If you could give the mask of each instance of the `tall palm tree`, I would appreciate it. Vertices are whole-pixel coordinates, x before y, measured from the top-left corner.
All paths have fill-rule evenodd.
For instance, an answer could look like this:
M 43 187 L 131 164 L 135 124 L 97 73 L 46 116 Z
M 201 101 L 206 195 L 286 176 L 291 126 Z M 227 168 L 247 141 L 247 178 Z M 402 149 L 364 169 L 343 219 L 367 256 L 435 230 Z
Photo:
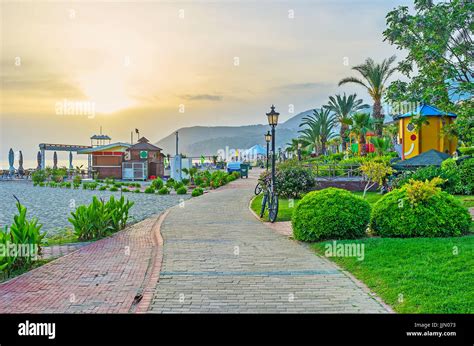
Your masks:
M 354 77 L 348 77 L 343 79 L 339 82 L 339 86 L 348 83 L 355 83 L 364 86 L 367 90 L 374 102 L 373 107 L 373 114 L 376 136 L 382 136 L 382 130 L 384 118 L 384 114 L 382 112 L 382 106 L 381 102 L 383 94 L 385 90 L 385 85 L 388 79 L 397 69 L 391 66 L 397 56 L 392 56 L 388 59 L 384 59 L 381 64 L 376 63 L 370 58 L 366 59 L 365 63 L 353 67 L 352 69 L 357 71 L 362 75 L 363 79 L 361 79 Z
M 374 146 L 375 151 L 378 156 L 381 156 L 389 150 L 391 145 L 391 139 L 387 137 L 372 137 L 370 141 Z
M 371 106 L 364 104 L 362 99 L 357 99 L 357 95 L 354 93 L 347 97 L 345 92 L 342 97 L 338 94 L 334 97 L 330 95 L 328 104 L 324 107 L 334 112 L 337 120 L 340 124 L 340 136 L 342 140 L 342 150 L 345 151 L 347 146 L 348 138 L 348 131 L 350 122 L 350 118 L 352 114 L 366 108 L 368 108 Z
M 307 140 L 311 140 L 314 144 L 314 145 L 318 154 L 317 148 L 320 147 L 322 155 L 326 154 L 326 147 L 327 141 L 335 136 L 335 134 L 333 131 L 335 124 L 336 119 L 329 109 L 325 108 L 321 108 L 320 110 L 313 110 L 313 115 L 304 117 L 302 122 L 299 126 L 308 126 L 304 130 L 300 131 L 303 135 L 302 137 Z
M 357 113 L 352 116 L 352 123 L 351 132 L 355 134 L 358 138 L 358 145 L 360 149 L 361 156 L 365 156 L 367 152 L 366 143 L 366 136 L 367 132 L 371 131 L 373 127 L 370 117 L 368 114 L 361 113 Z

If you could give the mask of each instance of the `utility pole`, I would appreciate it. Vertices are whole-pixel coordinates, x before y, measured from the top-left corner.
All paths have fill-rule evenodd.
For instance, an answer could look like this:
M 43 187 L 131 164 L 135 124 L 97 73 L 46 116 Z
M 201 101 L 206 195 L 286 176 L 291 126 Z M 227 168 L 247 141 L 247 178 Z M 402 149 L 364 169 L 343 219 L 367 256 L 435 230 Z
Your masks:
M 175 132 L 176 140 L 176 155 L 179 155 L 179 150 L 178 146 L 179 138 L 178 131 Z

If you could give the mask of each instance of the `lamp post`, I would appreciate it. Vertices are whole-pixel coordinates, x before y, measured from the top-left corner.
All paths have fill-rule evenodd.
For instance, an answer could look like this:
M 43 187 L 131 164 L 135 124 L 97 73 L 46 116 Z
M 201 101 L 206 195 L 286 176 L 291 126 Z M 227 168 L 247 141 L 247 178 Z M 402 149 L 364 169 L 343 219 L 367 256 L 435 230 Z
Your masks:
M 299 148 L 297 149 L 298 161 L 301 161 L 301 153 L 302 143 L 300 142 L 299 141 L 297 147 Z
M 270 131 L 269 131 L 263 136 L 265 137 L 266 145 L 266 169 L 268 172 L 269 164 L 269 145 L 272 138 Z
M 271 111 L 268 113 L 266 113 L 269 125 L 271 126 L 271 143 L 272 152 L 272 178 L 271 182 L 273 191 L 274 191 L 275 173 L 275 157 L 276 159 L 275 152 L 275 127 L 277 126 L 278 122 L 279 113 L 275 112 L 275 108 L 273 104 L 271 107 Z

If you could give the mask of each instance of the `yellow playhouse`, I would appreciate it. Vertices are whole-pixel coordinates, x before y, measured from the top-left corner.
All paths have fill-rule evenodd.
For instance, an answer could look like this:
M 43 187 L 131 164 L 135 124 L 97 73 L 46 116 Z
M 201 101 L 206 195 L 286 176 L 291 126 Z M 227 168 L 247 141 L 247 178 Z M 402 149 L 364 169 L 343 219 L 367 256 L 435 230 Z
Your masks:
M 435 107 L 427 105 L 418 106 L 416 111 L 403 114 L 395 117 L 399 122 L 399 144 L 401 144 L 401 149 L 402 159 L 408 159 L 433 149 L 451 155 L 456 151 L 457 145 L 457 139 L 448 138 L 448 136 L 442 136 L 442 128 L 447 125 L 452 124 L 457 116 L 452 113 L 443 112 Z M 428 123 L 422 125 L 420 130 L 416 131 L 414 124 L 410 123 L 412 117 L 419 116 L 427 117 Z

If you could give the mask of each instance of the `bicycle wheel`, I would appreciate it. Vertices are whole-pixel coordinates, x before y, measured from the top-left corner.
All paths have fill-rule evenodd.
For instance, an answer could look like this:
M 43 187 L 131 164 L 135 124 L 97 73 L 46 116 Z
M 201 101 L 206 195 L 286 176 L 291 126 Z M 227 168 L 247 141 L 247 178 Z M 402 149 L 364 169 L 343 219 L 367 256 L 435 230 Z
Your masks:
M 267 202 L 268 196 L 266 192 L 263 197 L 262 202 L 260 214 L 260 218 L 264 218 L 263 217 L 265 213 L 265 210 Z
M 272 194 L 269 201 L 269 207 L 268 205 L 269 211 L 269 220 L 272 224 L 273 223 L 276 221 L 278 213 L 279 202 L 278 201 L 278 197 L 276 194 Z
M 255 188 L 255 192 L 254 190 L 255 195 L 259 195 L 262 191 L 263 190 L 261 185 L 259 184 L 261 183 L 257 183 L 257 184 Z

